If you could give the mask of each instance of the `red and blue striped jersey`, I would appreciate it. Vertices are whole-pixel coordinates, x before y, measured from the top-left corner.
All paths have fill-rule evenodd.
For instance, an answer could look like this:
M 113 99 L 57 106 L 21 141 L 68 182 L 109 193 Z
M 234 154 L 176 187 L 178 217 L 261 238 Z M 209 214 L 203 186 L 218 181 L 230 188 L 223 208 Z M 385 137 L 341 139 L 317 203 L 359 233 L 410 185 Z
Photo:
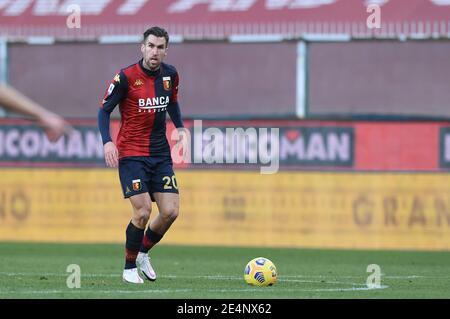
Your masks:
M 121 116 L 121 124 L 117 140 L 117 146 L 120 158 L 132 156 L 151 156 L 170 155 L 170 148 L 166 136 L 166 111 L 168 112 L 176 127 L 183 127 L 178 104 L 178 92 L 179 76 L 177 70 L 171 65 L 163 63 L 157 71 L 151 71 L 144 68 L 141 61 L 123 69 L 115 75 L 106 92 L 99 111 L 99 126 L 104 144 L 112 139 L 109 134 L 109 116 L 118 103 Z

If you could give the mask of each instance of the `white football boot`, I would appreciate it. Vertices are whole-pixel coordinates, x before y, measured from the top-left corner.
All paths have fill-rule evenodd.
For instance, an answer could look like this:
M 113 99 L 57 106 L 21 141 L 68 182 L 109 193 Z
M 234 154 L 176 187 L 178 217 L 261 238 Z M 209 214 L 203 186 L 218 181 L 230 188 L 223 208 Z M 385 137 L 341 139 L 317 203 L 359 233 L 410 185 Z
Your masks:
M 123 281 L 129 283 L 139 284 L 143 284 L 144 282 L 144 280 L 140 277 L 138 273 L 137 268 L 134 268 L 130 269 L 124 269 L 123 274 Z
M 139 252 L 136 261 L 136 263 L 138 267 L 146 278 L 151 281 L 155 281 L 156 279 L 156 274 L 150 262 L 150 259 L 147 253 L 145 253 Z

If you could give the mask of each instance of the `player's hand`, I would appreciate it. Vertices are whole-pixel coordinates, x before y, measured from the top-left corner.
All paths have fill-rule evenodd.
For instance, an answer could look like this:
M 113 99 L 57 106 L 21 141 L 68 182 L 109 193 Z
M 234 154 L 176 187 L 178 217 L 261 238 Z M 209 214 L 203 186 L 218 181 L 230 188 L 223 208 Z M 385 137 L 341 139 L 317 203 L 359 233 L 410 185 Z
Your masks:
M 58 114 L 49 113 L 38 119 L 41 125 L 44 129 L 47 135 L 49 140 L 53 142 L 57 141 L 61 136 L 65 134 L 70 135 L 73 131 L 73 127 L 61 117 Z
M 185 139 L 186 131 L 186 129 L 184 128 L 178 128 L 176 129 L 178 134 L 176 142 L 182 144 Z
M 118 165 L 118 151 L 116 145 L 112 142 L 106 142 L 108 143 L 104 144 L 104 149 L 105 161 L 108 167 L 117 167 Z
M 176 145 L 175 143 L 174 149 L 175 153 L 179 155 L 182 162 L 186 162 L 189 160 L 190 154 L 189 150 L 191 145 L 189 145 L 190 141 L 190 136 L 189 131 L 185 128 L 177 128 L 176 130 L 175 137 Z M 180 155 L 180 151 L 181 149 L 181 153 Z

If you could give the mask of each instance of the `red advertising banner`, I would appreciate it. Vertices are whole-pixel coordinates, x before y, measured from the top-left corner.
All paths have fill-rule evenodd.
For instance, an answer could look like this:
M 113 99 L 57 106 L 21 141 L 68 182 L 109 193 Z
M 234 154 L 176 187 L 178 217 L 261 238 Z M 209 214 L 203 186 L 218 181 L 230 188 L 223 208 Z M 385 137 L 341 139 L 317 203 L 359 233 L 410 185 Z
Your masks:
M 172 157 L 176 168 L 249 169 L 274 168 L 284 170 L 391 171 L 433 172 L 445 171 L 450 168 L 450 122 L 344 122 L 322 121 L 192 121 L 184 121 L 189 133 L 186 137 L 189 142 L 186 157 L 182 158 L 180 149 L 173 150 Z M 0 167 L 105 167 L 101 138 L 95 121 L 72 121 L 75 128 L 74 134 L 63 137 L 54 143 L 50 142 L 40 128 L 25 120 L 0 120 Z M 173 149 L 176 143 L 173 124 L 168 122 L 167 138 Z M 113 121 L 111 126 L 113 138 L 117 136 L 120 126 L 119 121 Z
M 446 123 L 411 123 L 403 122 L 379 123 L 369 122 L 356 124 L 358 140 L 356 151 L 356 155 L 357 161 L 355 167 L 356 170 L 375 170 L 388 171 L 392 170 L 411 171 L 434 171 L 439 170 L 439 129 Z
M 279 163 L 281 169 L 322 170 L 390 171 L 418 171 L 435 172 L 450 168 L 450 122 L 401 122 L 357 121 L 351 122 L 333 121 L 202 121 L 203 132 L 211 127 L 217 128 L 223 132 L 227 128 L 279 128 Z M 210 140 L 208 134 L 203 134 L 203 148 L 207 147 Z M 196 138 L 194 133 L 193 142 L 195 148 Z M 201 165 L 206 167 L 210 165 Z
M 77 0 L 70 1 L 20 0 L 0 1 L 0 34 L 10 36 L 52 36 L 60 38 L 90 38 L 106 35 L 130 35 L 141 34 L 144 29 L 150 25 L 164 25 L 171 33 L 185 36 L 214 38 L 243 34 L 281 34 L 295 36 L 305 33 L 336 34 L 355 34 L 377 32 L 381 34 L 422 34 L 447 36 L 449 30 L 448 23 L 450 15 L 450 2 L 445 0 L 379 0 L 375 1 L 353 0 L 233 0 L 226 1 L 216 0 L 109 0 L 91 1 Z M 383 11 L 380 30 L 369 30 L 366 24 L 367 20 L 374 11 L 367 6 L 376 4 Z

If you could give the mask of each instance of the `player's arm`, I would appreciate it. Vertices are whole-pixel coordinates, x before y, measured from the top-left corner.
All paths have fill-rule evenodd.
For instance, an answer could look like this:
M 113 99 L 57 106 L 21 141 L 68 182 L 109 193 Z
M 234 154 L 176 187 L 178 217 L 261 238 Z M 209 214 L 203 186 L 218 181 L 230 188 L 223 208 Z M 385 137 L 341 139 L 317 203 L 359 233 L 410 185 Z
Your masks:
M 170 103 L 167 108 L 168 114 L 169 112 L 170 117 L 176 128 L 184 128 L 184 125 L 182 120 L 181 115 L 180 107 L 178 102 L 174 102 L 176 103 Z
M 114 109 L 125 97 L 127 93 L 128 83 L 126 76 L 121 72 L 116 75 L 110 84 L 101 103 L 98 113 L 98 125 L 101 135 L 104 147 L 104 151 L 105 161 L 108 167 L 117 167 L 118 163 L 118 151 L 116 145 L 112 141 L 110 133 L 110 116 Z
M 184 127 L 181 115 L 180 107 L 178 102 L 178 98 L 179 76 L 177 72 L 176 74 L 173 87 L 172 94 L 169 105 L 168 104 L 167 110 L 169 114 L 172 121 L 177 129 L 177 135 L 175 135 L 176 143 L 174 147 L 177 153 L 181 148 L 183 155 L 184 159 L 188 154 L 189 145 L 186 143 L 189 143 L 189 138 L 185 137 L 188 133 Z
M 168 112 L 172 121 L 177 129 L 184 128 L 184 126 L 181 115 L 180 107 L 178 101 L 178 95 L 179 77 L 178 73 L 176 73 L 173 85 L 172 95 L 170 99 L 170 103 L 167 108 L 167 112 Z
M 55 141 L 64 134 L 70 133 L 73 129 L 62 117 L 46 109 L 30 99 L 12 87 L 0 83 L 0 105 L 14 112 L 22 114 L 30 117 L 37 121 L 44 129 L 48 137 L 51 141 Z

